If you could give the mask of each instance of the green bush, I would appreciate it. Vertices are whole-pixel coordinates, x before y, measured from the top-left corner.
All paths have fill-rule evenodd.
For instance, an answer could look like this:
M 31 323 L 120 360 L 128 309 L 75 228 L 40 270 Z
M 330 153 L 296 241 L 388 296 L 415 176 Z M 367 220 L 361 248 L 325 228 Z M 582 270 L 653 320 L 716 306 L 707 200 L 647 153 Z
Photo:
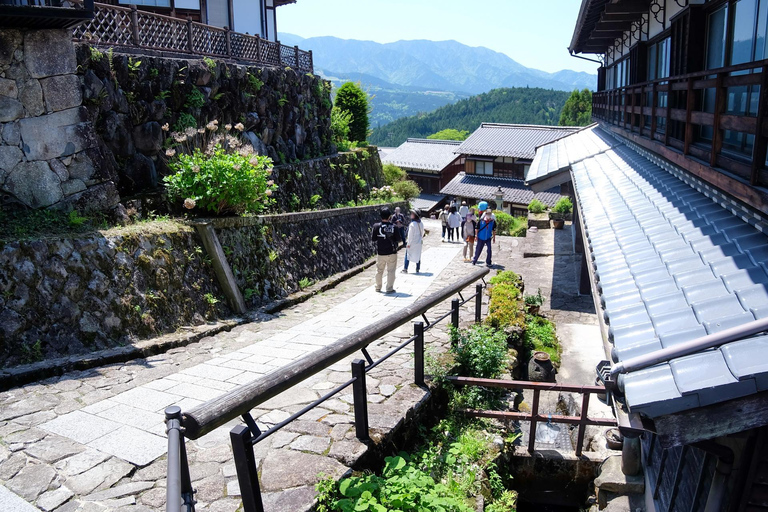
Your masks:
M 226 215 L 263 212 L 272 202 L 270 196 L 275 188 L 269 176 L 273 162 L 266 156 L 244 155 L 239 152 L 229 152 L 217 145 L 211 154 L 203 153 L 198 147 L 190 154 L 181 153 L 169 162 L 169 167 L 174 173 L 164 178 L 168 190 L 169 198 L 173 201 L 181 201 L 186 209 L 198 208 L 219 215 Z
M 359 85 L 351 82 L 346 82 L 338 89 L 335 99 L 335 106 L 342 111 L 350 113 L 352 117 L 349 124 L 349 139 L 353 141 L 366 141 L 369 128 L 369 120 L 368 116 L 369 110 L 368 96 Z
M 525 350 L 531 352 L 540 351 L 548 353 L 554 365 L 559 367 L 560 361 L 560 345 L 556 335 L 554 324 L 546 318 L 532 315 L 526 315 L 525 320 L 526 324 L 523 338 Z
M 499 329 L 505 329 L 509 327 L 518 328 L 522 328 L 524 321 L 522 307 L 521 292 L 519 288 L 516 284 L 497 284 L 490 289 L 490 297 L 488 315 L 485 321 L 493 327 Z
M 186 101 L 184 106 L 187 108 L 199 108 L 205 105 L 206 99 L 203 93 L 196 87 L 187 94 Z
M 527 217 L 513 217 L 513 225 L 510 230 L 510 236 L 517 237 L 525 237 L 527 233 L 528 221 Z
M 510 284 L 515 285 L 519 290 L 522 286 L 522 280 L 520 276 L 514 272 L 510 270 L 505 270 L 499 272 L 489 280 L 489 283 L 492 287 L 499 284 Z
M 562 197 L 555 205 L 553 209 L 554 212 L 564 214 L 570 214 L 573 210 L 573 205 L 571 201 L 568 197 Z
M 503 492 L 499 498 L 485 508 L 485 512 L 516 512 L 517 496 L 517 492 L 508 490 Z
M 508 364 L 508 349 L 506 335 L 502 332 L 482 324 L 476 324 L 465 330 L 452 330 L 451 335 L 453 340 L 452 349 L 456 357 L 456 362 L 460 367 L 461 375 L 472 377 L 487 378 L 496 378 L 506 371 Z
M 538 200 L 539 199 L 534 199 L 529 203 L 528 208 L 529 212 L 536 214 L 543 213 L 546 209 L 545 205 Z
M 398 182 L 402 181 L 406 179 L 406 172 L 399 167 L 393 164 L 389 163 L 385 163 L 383 166 L 383 173 L 386 185 L 390 185 L 391 186 Z
M 384 186 L 380 188 L 372 187 L 370 194 L 370 199 L 374 200 L 378 200 L 388 202 L 392 200 L 395 194 L 394 189 L 389 186 Z
M 418 197 L 421 192 L 420 188 L 414 181 L 408 180 L 404 180 L 394 184 L 392 188 L 396 192 L 394 193 L 405 201 L 408 202 L 417 197 Z

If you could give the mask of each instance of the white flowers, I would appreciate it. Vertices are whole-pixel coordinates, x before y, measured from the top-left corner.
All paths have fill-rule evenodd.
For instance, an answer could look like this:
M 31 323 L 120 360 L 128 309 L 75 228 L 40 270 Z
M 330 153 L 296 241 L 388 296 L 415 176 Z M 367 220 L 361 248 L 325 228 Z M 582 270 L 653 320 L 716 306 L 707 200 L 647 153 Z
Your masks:
M 186 136 L 190 137 L 194 136 L 197 132 L 197 130 L 196 129 L 192 127 L 187 127 L 184 132 Z
M 271 196 L 273 195 L 273 191 L 271 189 L 267 189 L 265 192 L 265 193 L 267 196 Z
M 230 131 L 232 129 L 232 125 L 231 124 L 227 124 L 224 126 L 225 130 Z
M 170 129 L 169 123 L 165 123 L 162 127 L 162 130 L 166 132 L 168 132 Z
M 234 128 L 237 130 L 242 132 L 244 129 L 244 127 L 243 123 L 238 122 L 240 123 L 235 124 Z
M 206 129 L 210 131 L 214 131 L 218 130 L 218 120 L 213 120 L 206 125 Z
M 195 208 L 196 204 L 195 200 L 191 198 L 186 198 L 183 204 L 185 208 L 190 210 Z
M 195 165 L 192 167 L 192 171 L 196 173 L 199 173 L 200 171 L 200 167 L 199 165 Z
M 176 152 L 176 150 L 171 148 L 168 148 L 165 153 L 167 157 L 171 157 L 175 156 Z

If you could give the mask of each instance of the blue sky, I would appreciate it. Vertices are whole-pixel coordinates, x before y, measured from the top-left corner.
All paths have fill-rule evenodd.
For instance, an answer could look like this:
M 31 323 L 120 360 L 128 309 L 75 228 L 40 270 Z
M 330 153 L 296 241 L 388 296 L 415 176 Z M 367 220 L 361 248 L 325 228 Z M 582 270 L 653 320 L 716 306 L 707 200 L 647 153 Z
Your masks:
M 296 4 L 280 7 L 278 11 L 278 31 L 292 33 L 302 37 L 333 36 L 348 39 L 371 40 L 384 43 L 404 39 L 455 40 L 471 46 L 483 46 L 506 54 L 523 65 L 551 72 L 566 69 L 596 73 L 597 64 L 574 58 L 569 55 L 567 50 L 582 0 L 297 0 Z

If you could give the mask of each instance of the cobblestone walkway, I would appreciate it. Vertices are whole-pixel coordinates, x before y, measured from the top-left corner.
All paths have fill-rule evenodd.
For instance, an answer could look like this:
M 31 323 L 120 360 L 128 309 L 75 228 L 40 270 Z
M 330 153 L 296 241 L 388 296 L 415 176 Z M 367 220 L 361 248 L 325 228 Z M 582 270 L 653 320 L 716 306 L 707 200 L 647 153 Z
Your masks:
M 254 321 L 196 343 L 148 358 L 77 372 L 0 393 L 0 512 L 23 512 L 36 509 L 60 512 L 143 512 L 164 510 L 166 464 L 162 409 L 177 402 L 184 410 L 276 369 L 285 364 L 453 282 L 470 272 L 472 266 L 461 262 L 460 244 L 440 243 L 438 224 L 426 221 L 433 234 L 427 237 L 421 276 L 397 274 L 397 295 L 389 297 L 374 293 L 372 268 L 313 298 L 276 315 L 257 315 Z M 369 448 L 354 438 L 351 390 L 315 409 L 255 446 L 267 512 L 303 512 L 311 506 L 319 473 L 341 477 Z M 588 303 L 574 296 L 569 267 L 572 257 L 522 258 L 525 241 L 501 237 L 493 252 L 499 265 L 523 273 L 530 293 L 540 286 L 548 299 L 544 309 L 555 319 L 574 324 L 594 323 L 595 316 L 588 311 Z M 239 422 L 234 421 L 187 445 L 198 511 L 235 512 L 240 506 L 239 492 L 229 439 L 229 430 Z M 383 442 L 426 397 L 426 391 L 413 385 L 412 351 L 407 348 L 370 372 L 367 377 L 371 437 Z M 357 353 L 265 403 L 252 413 L 262 428 L 274 425 L 333 387 L 350 379 L 350 360 L 361 357 Z M 412 334 L 412 326 L 406 325 L 368 347 L 373 358 L 380 357 Z M 445 323 L 425 334 L 428 351 L 448 345 Z M 448 300 L 428 314 L 433 319 L 449 310 Z M 461 314 L 462 322 L 473 319 L 472 303 Z

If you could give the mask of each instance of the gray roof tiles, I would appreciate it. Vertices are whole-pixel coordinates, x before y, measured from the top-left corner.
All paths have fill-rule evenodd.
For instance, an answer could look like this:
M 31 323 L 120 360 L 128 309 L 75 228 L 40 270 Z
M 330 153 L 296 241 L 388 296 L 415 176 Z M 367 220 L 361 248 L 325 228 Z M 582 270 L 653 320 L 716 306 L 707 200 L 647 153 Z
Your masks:
M 483 123 L 454 151 L 458 154 L 493 157 L 510 157 L 526 159 L 533 159 L 536 153 L 536 148 L 576 132 L 580 128 L 553 126 L 525 125 L 511 124 Z
M 440 192 L 447 195 L 488 200 L 495 200 L 498 188 L 502 187 L 504 202 L 527 205 L 535 198 L 551 208 L 561 197 L 558 187 L 542 192 L 536 193 L 526 186 L 522 180 L 510 178 L 504 178 L 466 174 L 460 171 Z
M 622 360 L 668 347 L 768 315 L 768 238 L 744 220 L 596 127 L 592 127 L 541 149 L 531 168 L 537 180 L 559 172 L 570 171 L 584 224 L 589 249 L 615 359 Z M 768 337 L 763 334 L 620 376 L 629 410 L 655 417 L 741 397 L 768 389 Z
M 391 163 L 400 167 L 433 171 L 440 171 L 453 162 L 459 156 L 454 153 L 461 143 L 460 141 L 453 141 L 409 138 L 406 142 L 395 148 L 383 153 L 381 158 L 384 163 Z

